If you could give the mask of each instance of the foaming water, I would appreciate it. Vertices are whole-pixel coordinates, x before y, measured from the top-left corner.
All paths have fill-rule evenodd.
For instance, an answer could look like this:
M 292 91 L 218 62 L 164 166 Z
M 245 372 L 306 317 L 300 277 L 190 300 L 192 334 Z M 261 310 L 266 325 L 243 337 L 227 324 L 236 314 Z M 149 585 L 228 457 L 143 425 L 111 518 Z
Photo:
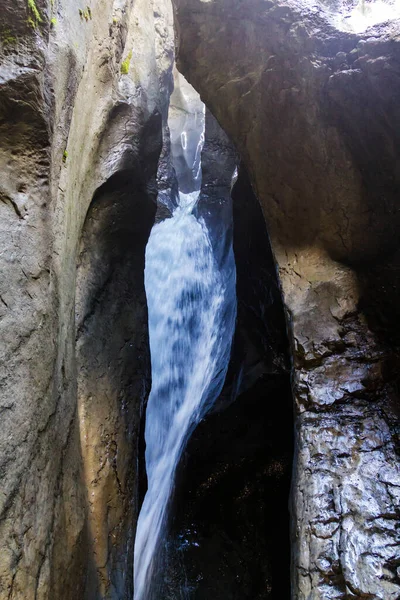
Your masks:
M 167 534 L 168 505 L 173 489 L 176 469 L 190 434 L 212 405 L 222 388 L 228 364 L 236 314 L 235 279 L 235 268 L 232 248 L 225 257 L 223 264 L 217 264 L 207 228 L 203 219 L 194 217 L 193 211 L 198 199 L 199 191 L 180 195 L 179 204 L 172 217 L 154 226 L 146 250 L 145 284 L 148 302 L 150 347 L 152 364 L 152 390 L 148 401 L 145 432 L 146 450 L 145 456 L 148 481 L 148 489 L 138 520 L 134 557 L 134 600 L 159 600 L 154 584 L 159 574 L 154 570 Z
M 361 33 L 373 26 L 400 18 L 400 0 L 374 0 L 367 2 L 364 0 L 360 0 L 356 6 L 346 14 L 341 15 L 335 19 L 335 25 L 340 29 L 357 33 Z

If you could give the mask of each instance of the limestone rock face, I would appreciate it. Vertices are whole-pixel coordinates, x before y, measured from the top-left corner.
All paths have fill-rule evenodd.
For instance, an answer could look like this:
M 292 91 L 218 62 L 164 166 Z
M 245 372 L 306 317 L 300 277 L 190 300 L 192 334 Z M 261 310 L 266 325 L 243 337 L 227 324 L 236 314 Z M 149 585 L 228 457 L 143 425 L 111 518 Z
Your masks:
M 299 600 L 360 598 L 395 599 L 400 595 L 398 519 L 400 506 L 398 452 L 399 398 L 397 393 L 399 330 L 399 255 L 398 251 L 400 152 L 398 137 L 400 117 L 400 26 L 399 21 L 378 24 L 371 28 L 349 26 L 355 3 L 349 3 L 348 13 L 342 15 L 340 3 L 317 3 L 257 0 L 174 0 L 178 45 L 178 65 L 235 144 L 247 168 L 265 216 L 277 265 L 292 339 L 293 383 L 296 405 L 296 455 L 291 499 L 293 520 L 292 595 Z
M 156 176 L 168 109 L 173 55 L 172 11 L 165 0 L 110 1 L 93 0 L 87 8 L 74 0 L 25 2 L 2 0 L 0 15 L 0 243 L 1 411 L 0 452 L 0 599 L 23 599 L 132 598 L 132 526 L 137 508 L 137 469 L 140 414 L 149 388 L 150 372 L 143 276 L 144 248 L 155 213 Z

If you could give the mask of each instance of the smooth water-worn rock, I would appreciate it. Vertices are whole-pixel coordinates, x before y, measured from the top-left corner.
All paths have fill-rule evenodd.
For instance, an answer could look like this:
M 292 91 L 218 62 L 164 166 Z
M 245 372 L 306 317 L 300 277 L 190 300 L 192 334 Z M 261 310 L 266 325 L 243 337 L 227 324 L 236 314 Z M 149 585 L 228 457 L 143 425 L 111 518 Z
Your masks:
M 293 597 L 298 599 L 363 598 L 397 598 L 400 593 L 398 529 L 396 525 L 399 513 L 397 441 L 399 406 L 397 387 L 399 330 L 398 307 L 399 147 L 398 143 L 399 105 L 399 21 L 378 24 L 372 29 L 348 26 L 346 19 L 357 6 L 351 2 L 345 12 L 340 2 L 313 3 L 289 1 L 224 1 L 174 0 L 180 69 L 201 96 L 235 144 L 247 168 L 265 216 L 278 269 L 293 345 L 297 453 L 292 491 Z
M 156 211 L 156 183 L 166 196 L 176 187 L 167 123 L 174 45 L 168 0 L 93 0 L 87 7 L 72 0 L 2 0 L 0 14 L 0 326 L 1 330 L 0 443 L 0 599 L 12 600 L 132 597 L 132 544 L 136 517 L 141 410 L 149 388 L 149 361 L 143 275 L 144 246 Z M 400 83 L 399 19 L 395 2 L 263 0 L 174 0 L 181 71 L 199 92 L 240 153 L 264 213 L 279 274 L 292 342 L 297 454 L 292 489 L 293 596 L 299 600 L 323 600 L 353 598 L 395 599 L 400 595 L 398 434 L 400 409 L 398 396 L 400 320 L 400 254 L 398 250 Z M 281 328 L 270 332 L 275 344 L 268 350 L 264 326 L 255 324 L 267 305 L 262 301 L 247 322 L 252 334 L 243 345 L 248 355 L 236 357 L 248 375 L 242 382 L 246 395 L 260 372 L 276 375 L 282 367 Z M 205 453 L 201 469 L 195 454 L 208 447 L 223 413 L 216 413 L 209 431 L 202 430 L 193 442 L 192 462 L 200 468 L 193 485 L 201 485 L 209 454 Z M 215 476 L 215 485 L 188 508 L 187 519 L 218 496 L 226 480 Z M 239 496 L 241 473 L 226 455 L 220 461 L 227 466 L 229 489 Z M 252 290 L 266 294 L 262 279 L 242 290 L 248 308 L 253 306 Z M 238 380 L 232 377 L 218 408 L 227 407 Z M 255 353 L 255 372 L 248 357 L 256 344 L 265 345 L 265 357 Z M 250 480 L 250 507 L 262 501 Z M 241 404 L 228 407 L 233 423 L 240 417 Z M 267 560 L 271 538 L 262 547 L 260 561 Z
M 0 511 L 0 598 L 10 600 L 132 597 L 133 537 L 136 511 L 138 444 L 140 411 L 148 391 L 150 373 L 143 275 L 144 247 L 155 213 L 156 179 L 171 86 L 173 51 L 171 6 L 162 0 L 129 2 L 95 0 L 87 7 L 73 0 L 24 2 L 3 0 L 0 11 L 0 135 L 1 354 Z

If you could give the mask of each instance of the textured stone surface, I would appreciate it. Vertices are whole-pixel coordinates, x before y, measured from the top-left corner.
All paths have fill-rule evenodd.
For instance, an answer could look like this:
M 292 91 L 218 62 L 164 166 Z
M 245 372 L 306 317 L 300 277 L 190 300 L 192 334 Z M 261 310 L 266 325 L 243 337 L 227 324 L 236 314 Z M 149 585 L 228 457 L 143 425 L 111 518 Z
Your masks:
M 163 0 L 127 2 L 91 1 L 89 9 L 74 0 L 47 2 L 36 0 L 37 13 L 24 1 L 2 2 L 0 9 L 0 112 L 1 377 L 0 400 L 2 425 L 0 435 L 0 599 L 25 599 L 130 598 L 132 590 L 132 525 L 135 512 L 135 461 L 137 457 L 138 415 L 148 388 L 149 367 L 146 316 L 142 275 L 145 239 L 154 218 L 157 168 L 168 105 L 173 53 L 172 16 L 169 4 Z M 77 290 L 75 290 L 77 258 L 80 252 Z M 78 337 L 78 362 L 75 357 L 75 333 Z M 77 331 L 75 324 L 75 292 L 77 299 Z
M 137 509 L 136 482 L 140 410 L 150 382 L 142 273 L 145 238 L 154 217 L 156 172 L 168 191 L 173 175 L 168 159 L 167 100 L 171 85 L 172 40 L 170 7 L 165 0 L 92 0 L 89 10 L 74 0 L 0 1 L 0 326 L 1 332 L 0 415 L 0 599 L 131 598 L 132 523 Z M 339 13 L 341 2 L 316 3 L 260 0 L 175 0 L 181 68 L 233 140 L 245 164 L 264 211 L 278 268 L 293 344 L 297 452 L 292 497 L 293 531 L 293 596 L 301 600 L 363 598 L 394 599 L 400 595 L 398 428 L 398 399 L 400 318 L 398 233 L 400 89 L 399 23 L 378 26 L 361 34 L 350 33 Z M 224 478 L 216 480 L 216 495 L 224 483 Z
M 397 440 L 399 405 L 397 389 L 398 371 L 398 291 L 399 147 L 398 143 L 400 64 L 399 22 L 380 25 L 361 34 L 348 32 L 338 21 L 339 3 L 316 3 L 251 0 L 245 3 L 237 1 L 174 0 L 178 39 L 179 67 L 233 140 L 247 168 L 265 216 L 278 269 L 293 343 L 297 451 L 292 496 L 293 532 L 293 597 L 302 600 L 328 600 L 332 598 L 396 598 L 400 595 L 398 520 L 399 510 Z

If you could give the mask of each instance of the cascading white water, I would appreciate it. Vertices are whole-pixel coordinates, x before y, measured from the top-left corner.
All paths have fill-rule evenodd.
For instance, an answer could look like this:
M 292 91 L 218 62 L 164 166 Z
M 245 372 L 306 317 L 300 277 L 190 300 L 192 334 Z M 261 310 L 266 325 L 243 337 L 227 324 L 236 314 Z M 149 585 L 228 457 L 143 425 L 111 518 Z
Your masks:
M 337 29 L 355 33 L 361 33 L 373 26 L 398 19 L 400 19 L 400 0 L 359 0 L 355 3 L 354 0 L 349 2 L 343 2 L 340 10 L 334 14 L 331 20 Z
M 367 30 L 368 28 L 378 24 L 400 18 L 400 0 L 375 0 L 366 4 L 365 0 L 361 0 L 352 11 L 344 18 L 345 26 L 344 28 L 355 33 L 361 33 Z
M 216 259 L 208 230 L 204 220 L 193 213 L 197 203 L 199 191 L 179 195 L 179 202 L 172 217 L 154 226 L 150 236 L 146 251 L 145 283 L 148 305 L 150 346 L 152 366 L 152 390 L 147 404 L 145 435 L 148 488 L 138 520 L 134 554 L 134 600 L 158 600 L 152 584 L 158 575 L 154 568 L 167 534 L 168 507 L 173 489 L 176 469 L 190 434 L 212 405 L 222 388 L 228 365 L 236 312 L 235 281 L 235 268 L 232 247 L 222 261 Z M 193 164 L 195 187 L 199 187 L 198 157 L 205 136 L 201 130 Z

